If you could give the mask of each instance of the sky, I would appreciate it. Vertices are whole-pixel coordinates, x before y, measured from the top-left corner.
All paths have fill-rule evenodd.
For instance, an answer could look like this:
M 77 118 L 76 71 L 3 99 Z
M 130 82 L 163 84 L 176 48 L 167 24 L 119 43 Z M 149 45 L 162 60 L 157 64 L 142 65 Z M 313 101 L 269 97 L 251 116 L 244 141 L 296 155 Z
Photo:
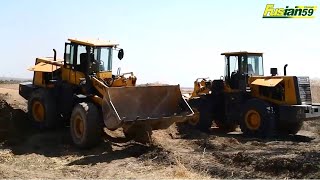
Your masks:
M 199 77 L 209 77 L 213 79 L 217 79 L 224 75 L 224 58 L 219 54 L 223 52 L 240 51 L 256 51 L 264 53 L 264 61 L 265 75 L 270 75 L 270 67 L 277 67 L 280 75 L 283 74 L 283 64 L 288 64 L 287 75 L 307 76 L 320 78 L 320 16 L 319 9 L 315 13 L 315 19 L 267 19 L 262 17 L 266 4 L 275 4 L 275 7 L 279 7 L 302 5 L 320 5 L 320 0 L 197 0 L 91 0 L 48 1 L 38 0 L 12 0 L 1 2 L 0 9 L 1 64 L 0 69 L 0 76 L 26 78 L 31 78 L 33 73 L 26 69 L 33 65 L 36 57 L 44 57 L 53 56 L 52 48 L 56 48 L 58 57 L 63 57 L 64 45 L 68 38 L 83 38 L 111 40 L 119 43 L 124 50 L 124 58 L 120 61 L 114 57 L 113 66 L 113 72 L 116 73 L 117 68 L 121 66 L 121 72 L 134 72 L 138 79 L 137 83 L 146 83 L 159 82 L 173 84 L 179 84 L 185 87 L 192 87 L 195 79 Z

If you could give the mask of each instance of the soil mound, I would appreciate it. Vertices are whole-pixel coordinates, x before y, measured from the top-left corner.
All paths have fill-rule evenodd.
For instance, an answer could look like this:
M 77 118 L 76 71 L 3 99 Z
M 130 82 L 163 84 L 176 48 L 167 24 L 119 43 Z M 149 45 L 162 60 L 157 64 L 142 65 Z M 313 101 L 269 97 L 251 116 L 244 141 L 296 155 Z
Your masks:
M 8 104 L 5 100 L 1 99 L 0 100 L 0 140 L 2 140 L 8 136 L 17 135 L 25 129 L 26 129 L 28 120 L 27 115 L 25 112 L 20 109 L 13 108 L 12 106 Z

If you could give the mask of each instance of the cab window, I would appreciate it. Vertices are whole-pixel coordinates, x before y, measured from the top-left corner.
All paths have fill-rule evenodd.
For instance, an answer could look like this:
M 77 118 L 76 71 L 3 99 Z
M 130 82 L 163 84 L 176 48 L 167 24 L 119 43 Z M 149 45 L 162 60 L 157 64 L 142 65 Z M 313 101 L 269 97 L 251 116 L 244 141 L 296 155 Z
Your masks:
M 250 75 L 263 76 L 264 74 L 263 69 L 263 65 L 262 56 L 248 56 L 248 64 L 247 68 L 248 75 Z

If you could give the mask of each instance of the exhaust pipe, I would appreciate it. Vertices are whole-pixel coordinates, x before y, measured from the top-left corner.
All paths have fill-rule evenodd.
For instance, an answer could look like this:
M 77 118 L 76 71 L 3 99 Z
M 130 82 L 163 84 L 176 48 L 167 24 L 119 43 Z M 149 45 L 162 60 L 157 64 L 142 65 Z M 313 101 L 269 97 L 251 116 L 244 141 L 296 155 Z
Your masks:
M 54 61 L 56 61 L 56 51 L 57 50 L 53 49 L 54 55 Z
M 286 74 L 286 69 L 288 65 L 289 64 L 285 64 L 284 69 L 284 76 L 286 76 L 287 72 Z

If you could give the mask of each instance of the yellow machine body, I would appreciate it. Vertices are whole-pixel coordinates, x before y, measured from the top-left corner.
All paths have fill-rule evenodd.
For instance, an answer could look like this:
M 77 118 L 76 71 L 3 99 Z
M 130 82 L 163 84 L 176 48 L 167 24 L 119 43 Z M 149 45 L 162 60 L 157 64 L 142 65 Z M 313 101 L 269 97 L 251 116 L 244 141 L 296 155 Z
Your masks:
M 297 80 L 296 82 L 294 76 L 267 76 L 261 77 L 257 76 L 253 76 L 248 79 L 248 83 L 250 87 L 252 97 L 255 97 L 275 104 L 284 105 L 295 105 L 299 103 L 298 100 L 297 87 Z M 275 94 L 281 94 L 276 96 L 275 95 Z
M 239 52 L 228 52 L 220 54 L 225 56 L 225 71 L 224 78 L 211 81 L 207 79 L 194 82 L 194 90 L 191 97 L 188 101 L 192 108 L 197 110 L 200 114 L 200 119 L 197 125 L 201 130 L 207 131 L 211 126 L 213 120 L 218 127 L 225 131 L 234 131 L 239 124 L 243 133 L 253 135 L 266 136 L 278 131 L 285 134 L 294 134 L 298 132 L 302 126 L 304 120 L 317 118 L 320 117 L 320 104 L 312 104 L 310 82 L 309 77 L 301 76 L 286 76 L 286 69 L 288 65 L 284 65 L 284 75 L 279 77 L 277 68 L 270 68 L 270 76 L 265 76 L 263 66 L 263 53 L 241 51 Z M 204 87 L 205 81 L 207 83 Z
M 182 97 L 179 85 L 157 86 L 150 86 L 136 87 L 136 76 L 131 72 L 121 74 L 119 68 L 116 75 L 112 75 L 111 62 L 112 50 L 117 49 L 118 44 L 112 43 L 109 41 L 69 39 L 70 43 L 66 43 L 64 60 L 59 60 L 55 57 L 51 58 L 37 58 L 34 66 L 28 69 L 35 72 L 32 84 L 27 85 L 23 84 L 20 85 L 20 94 L 27 99 L 28 99 L 33 92 L 40 88 L 51 89 L 58 95 L 56 98 L 59 104 L 57 104 L 58 110 L 63 114 L 70 114 L 72 109 L 65 110 L 72 107 L 62 107 L 70 101 L 74 101 L 72 96 L 84 96 L 85 101 L 91 101 L 99 107 L 103 117 L 102 118 L 106 127 L 113 130 L 122 127 L 127 127 L 136 124 L 144 124 L 149 126 L 153 129 L 161 129 L 166 128 L 175 122 L 185 121 L 188 117 L 193 115 L 193 112 L 186 102 Z M 92 73 L 83 70 L 83 67 L 87 68 L 93 67 L 93 63 L 82 67 L 81 57 L 84 53 L 76 55 L 71 53 L 77 48 L 79 52 L 81 47 L 91 49 L 86 52 L 91 56 L 98 60 L 102 54 L 102 49 L 108 50 L 109 60 L 104 62 L 108 67 L 101 70 L 99 65 L 95 64 L 99 69 Z M 69 93 L 67 98 L 62 96 Z M 76 100 L 81 102 L 81 99 Z
M 208 79 L 210 78 L 197 78 L 194 82 L 194 89 L 192 93 L 191 92 L 191 97 L 197 97 L 202 94 L 209 94 L 210 90 L 211 82 L 212 81 Z

